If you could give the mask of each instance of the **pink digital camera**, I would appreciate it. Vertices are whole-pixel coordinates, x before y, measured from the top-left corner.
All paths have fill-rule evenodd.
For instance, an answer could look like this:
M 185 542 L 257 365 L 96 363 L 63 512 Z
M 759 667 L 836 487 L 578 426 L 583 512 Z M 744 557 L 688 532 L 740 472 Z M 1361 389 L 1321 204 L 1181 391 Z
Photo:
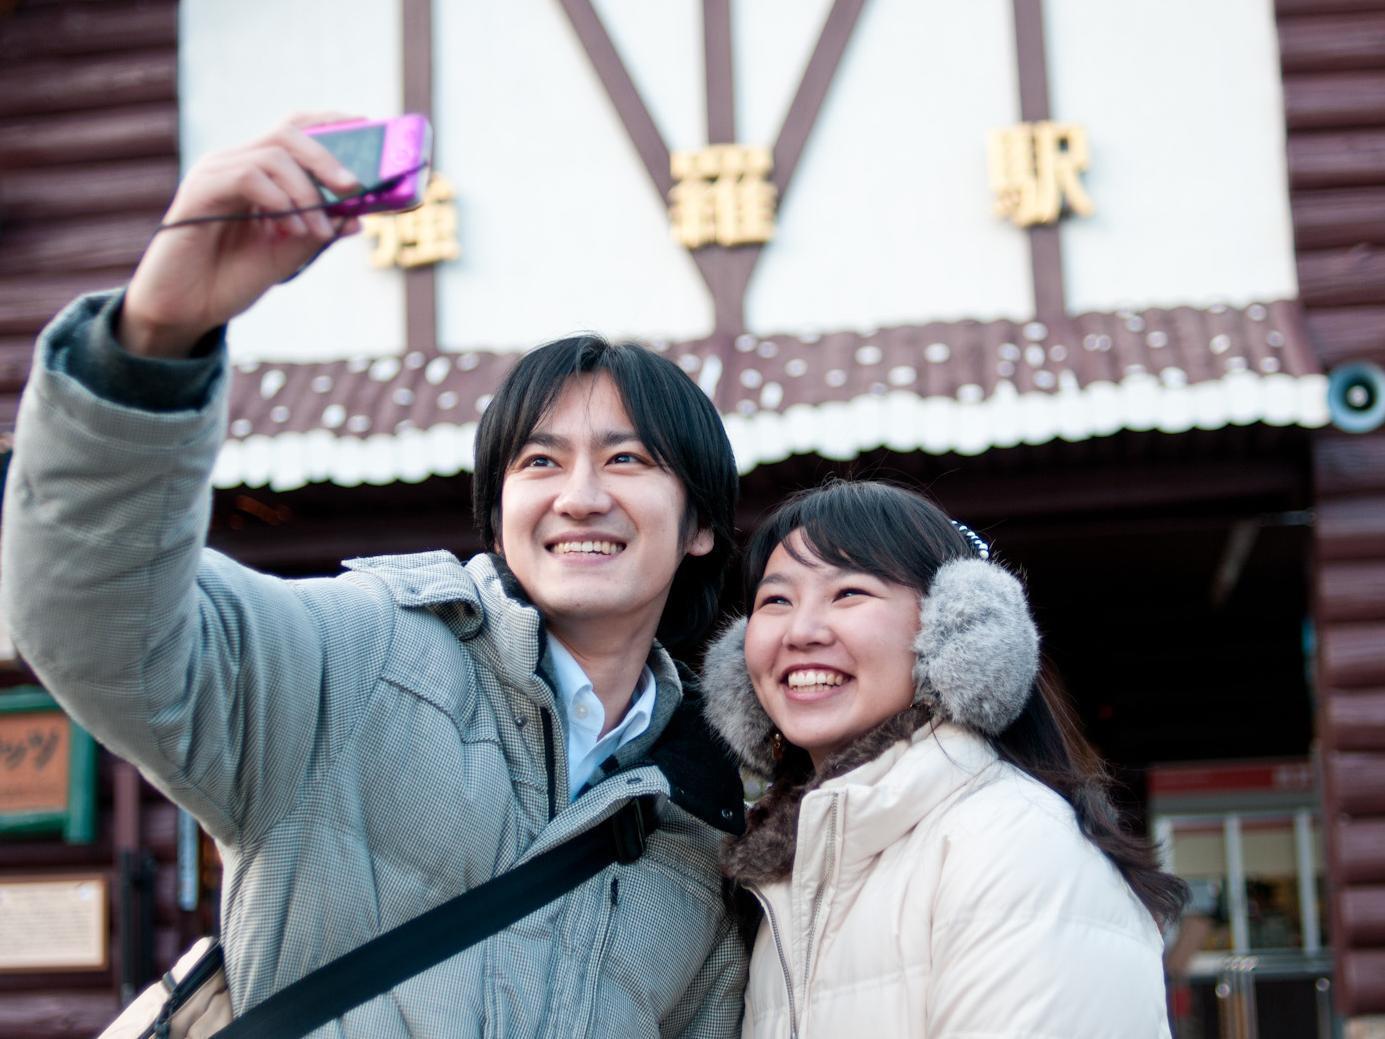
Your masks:
M 327 148 L 360 182 L 364 190 L 355 195 L 341 196 L 318 184 L 325 201 L 332 203 L 326 210 L 329 214 L 346 217 L 375 212 L 405 210 L 421 204 L 427 184 L 431 150 L 431 127 L 426 117 L 419 114 L 406 114 L 383 120 L 361 120 L 308 127 L 305 132 Z

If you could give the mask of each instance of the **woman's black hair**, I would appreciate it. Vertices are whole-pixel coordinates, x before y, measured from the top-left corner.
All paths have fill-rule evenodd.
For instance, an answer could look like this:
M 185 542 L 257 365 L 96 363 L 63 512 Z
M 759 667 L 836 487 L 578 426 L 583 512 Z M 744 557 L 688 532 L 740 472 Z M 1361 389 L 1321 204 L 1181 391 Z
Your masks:
M 795 495 L 779 506 L 753 534 L 745 556 L 746 603 L 753 603 L 756 587 L 776 546 L 797 555 L 800 550 L 787 540 L 796 531 L 812 557 L 832 566 L 865 573 L 927 594 L 938 568 L 952 559 L 975 557 L 976 549 L 939 507 L 915 491 L 876 481 L 836 481 Z M 988 738 L 1000 757 L 1056 792 L 1071 805 L 1083 834 L 1108 857 L 1160 926 L 1177 919 L 1188 896 L 1184 881 L 1159 869 L 1152 843 L 1125 830 L 1111 798 L 1112 780 L 1098 754 L 1083 735 L 1074 709 L 1055 683 L 1042 671 L 1019 717 L 998 736 Z
M 611 343 L 596 335 L 580 335 L 552 342 L 525 355 L 508 375 L 483 414 L 476 436 L 472 511 L 484 546 L 500 548 L 501 495 L 505 474 L 571 378 L 581 375 L 606 375 L 612 380 L 640 439 L 655 461 L 678 478 L 688 500 L 683 530 L 709 529 L 713 536 L 713 548 L 703 556 L 686 556 L 677 569 L 656 635 L 668 647 L 678 649 L 701 637 L 716 615 L 724 574 L 734 549 L 734 517 L 739 484 L 733 454 L 719 415 L 706 396 L 676 364 L 634 343 Z

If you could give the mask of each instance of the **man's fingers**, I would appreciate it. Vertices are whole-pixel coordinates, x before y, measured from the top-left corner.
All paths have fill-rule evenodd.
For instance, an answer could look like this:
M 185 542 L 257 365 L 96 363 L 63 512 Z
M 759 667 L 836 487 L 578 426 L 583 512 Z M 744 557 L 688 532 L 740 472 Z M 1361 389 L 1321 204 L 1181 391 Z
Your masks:
M 295 160 L 319 180 L 337 193 L 346 194 L 358 190 L 361 186 L 355 175 L 337 160 L 329 150 L 304 132 L 305 128 L 339 122 L 359 122 L 361 117 L 343 115 L 339 113 L 315 113 L 296 117 L 270 137 L 273 142 L 285 148 Z
M 277 147 L 269 147 L 262 150 L 258 160 L 266 173 L 288 196 L 293 204 L 289 207 L 308 210 L 302 215 L 313 235 L 325 240 L 333 236 L 331 221 L 321 209 L 313 208 L 323 205 L 323 200 L 316 186 L 303 169 L 285 150 Z
M 297 208 L 291 196 L 260 166 L 252 165 L 244 168 L 239 174 L 236 187 L 242 197 L 252 204 L 253 208 L 265 213 L 278 213 Z M 308 226 L 298 214 L 275 219 L 275 224 L 290 234 L 301 236 L 309 233 Z

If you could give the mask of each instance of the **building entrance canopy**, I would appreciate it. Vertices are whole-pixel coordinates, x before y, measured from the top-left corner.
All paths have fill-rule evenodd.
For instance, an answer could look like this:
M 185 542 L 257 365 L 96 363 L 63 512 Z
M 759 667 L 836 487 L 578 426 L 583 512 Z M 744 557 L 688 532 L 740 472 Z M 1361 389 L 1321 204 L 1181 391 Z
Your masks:
M 813 336 L 741 336 L 647 345 L 680 365 L 708 393 L 725 419 L 742 473 L 799 453 L 845 460 L 876 448 L 973 455 L 995 448 L 1089 439 L 1126 430 L 1176 432 L 1260 423 L 1317 427 L 1327 423 L 1326 380 L 1305 336 L 1296 303 L 1277 302 L 1236 308 L 1224 306 L 1083 315 L 1058 322 L 953 322 Z M 475 425 L 516 356 L 510 352 L 415 353 L 306 364 L 246 363 L 235 369 L 229 438 L 214 476 L 218 487 L 244 485 L 286 490 L 318 481 L 349 485 L 413 481 L 471 471 Z

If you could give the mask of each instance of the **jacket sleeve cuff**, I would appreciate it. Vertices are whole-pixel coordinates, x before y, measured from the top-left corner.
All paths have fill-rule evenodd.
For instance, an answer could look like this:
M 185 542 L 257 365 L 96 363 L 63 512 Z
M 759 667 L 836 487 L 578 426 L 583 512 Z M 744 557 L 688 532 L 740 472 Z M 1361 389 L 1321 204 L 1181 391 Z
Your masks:
M 201 410 L 208 404 L 217 378 L 226 364 L 225 325 L 204 334 L 187 358 L 172 359 L 139 357 L 123 349 L 115 335 L 125 295 L 122 289 L 105 298 L 83 334 L 72 336 L 54 364 L 99 398 L 137 410 L 157 413 Z

